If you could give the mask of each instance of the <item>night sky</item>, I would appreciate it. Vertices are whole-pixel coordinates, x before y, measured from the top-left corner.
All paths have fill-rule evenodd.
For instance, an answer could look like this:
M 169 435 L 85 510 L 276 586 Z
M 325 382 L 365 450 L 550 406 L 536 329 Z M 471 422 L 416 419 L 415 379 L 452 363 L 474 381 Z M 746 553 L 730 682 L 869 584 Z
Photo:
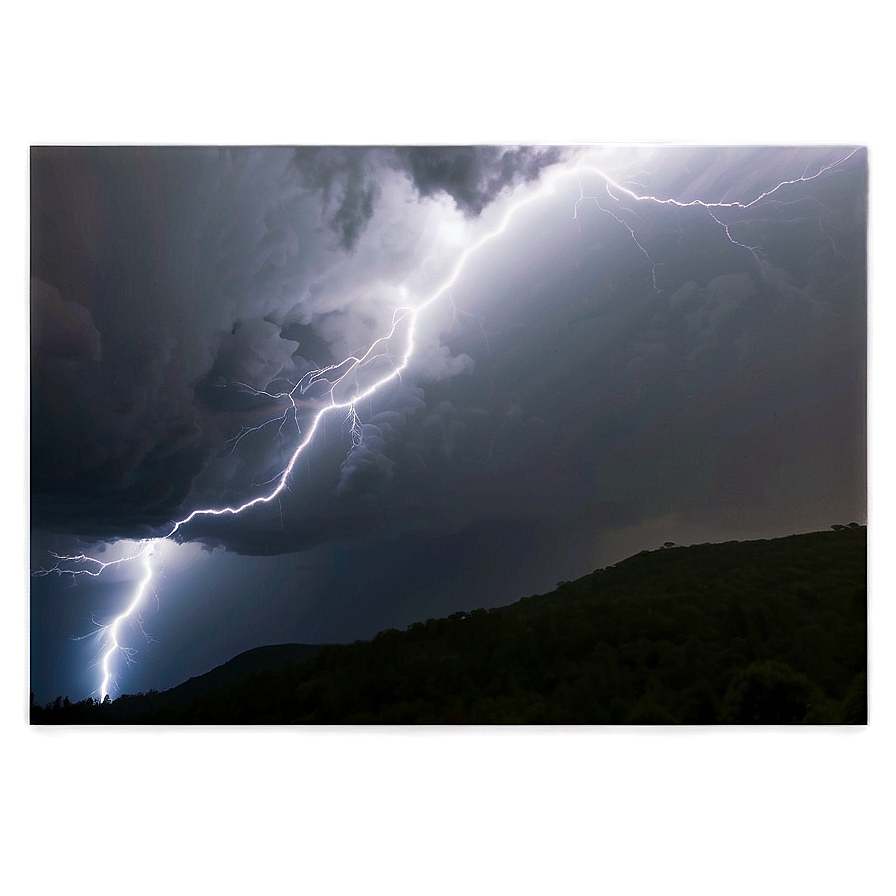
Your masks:
M 195 509 L 237 505 L 269 491 L 329 396 L 321 383 L 291 402 L 280 397 L 304 376 L 363 351 L 390 330 L 395 309 L 427 303 L 469 247 L 497 229 L 513 206 L 506 229 L 471 253 L 450 287 L 419 312 L 408 366 L 354 409 L 326 414 L 279 498 L 233 517 L 198 517 L 154 548 L 152 584 L 136 621 L 121 626 L 132 662 L 119 658 L 112 695 L 167 688 L 260 644 L 342 642 L 461 610 L 505 604 L 668 541 L 682 544 L 784 535 L 866 520 L 867 156 L 853 146 L 754 148 L 683 147 L 53 148 L 31 151 L 31 318 L 30 507 L 32 572 L 81 551 L 106 561 L 131 553 L 141 539 L 158 538 Z M 39 701 L 97 695 L 100 626 L 120 614 L 142 571 L 132 562 L 98 576 L 31 577 L 31 688 Z M 406 325 L 352 379 L 362 389 L 395 367 L 409 345 Z M 628 195 L 747 204 L 778 184 L 801 178 L 748 207 L 660 204 Z

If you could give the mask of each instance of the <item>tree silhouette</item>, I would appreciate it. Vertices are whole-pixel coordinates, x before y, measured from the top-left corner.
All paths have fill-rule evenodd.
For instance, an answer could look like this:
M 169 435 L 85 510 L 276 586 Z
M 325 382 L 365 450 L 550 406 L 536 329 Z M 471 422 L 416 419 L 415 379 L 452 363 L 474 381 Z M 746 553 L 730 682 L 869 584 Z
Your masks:
M 775 660 L 767 660 L 753 663 L 746 668 L 735 673 L 725 695 L 720 718 L 722 722 L 740 724 L 790 724 L 800 722 L 804 719 L 810 707 L 811 684 L 806 676 L 796 672 L 785 663 Z

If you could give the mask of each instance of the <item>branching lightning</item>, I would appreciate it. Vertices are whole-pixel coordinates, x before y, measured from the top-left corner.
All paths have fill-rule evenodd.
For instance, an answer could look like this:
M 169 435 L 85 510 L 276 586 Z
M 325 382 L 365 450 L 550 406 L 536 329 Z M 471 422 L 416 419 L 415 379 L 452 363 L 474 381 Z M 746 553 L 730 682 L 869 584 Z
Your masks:
M 124 612 L 119 615 L 108 627 L 105 631 L 108 647 L 102 658 L 101 664 L 103 679 L 100 688 L 100 700 L 104 699 L 109 693 L 109 687 L 112 676 L 111 663 L 112 657 L 122 648 L 118 640 L 118 631 L 121 624 L 133 614 L 135 613 L 152 578 L 153 571 L 150 559 L 153 553 L 149 542 L 145 542 L 146 549 L 141 554 L 143 560 L 144 574 L 137 585 L 130 603 Z
M 740 241 L 731 234 L 731 225 L 720 217 L 727 210 L 748 210 L 765 201 L 776 202 L 772 197 L 789 186 L 812 181 L 846 163 L 858 150 L 854 149 L 847 155 L 823 166 L 810 175 L 806 169 L 799 177 L 780 182 L 748 201 L 735 200 L 712 202 L 702 199 L 680 200 L 636 191 L 629 185 L 643 186 L 630 179 L 622 183 L 600 169 L 587 164 L 555 169 L 533 193 L 509 207 L 496 228 L 462 251 L 445 280 L 417 305 L 403 305 L 394 309 L 388 330 L 362 350 L 350 354 L 340 362 L 306 372 L 288 391 L 259 390 L 245 383 L 231 383 L 248 394 L 285 405 L 282 412 L 256 426 L 244 428 L 228 442 L 231 454 L 246 436 L 276 425 L 278 437 L 285 437 L 284 430 L 294 424 L 299 440 L 283 469 L 268 481 L 269 489 L 235 506 L 200 507 L 170 524 L 169 530 L 157 538 L 140 541 L 136 550 L 123 558 L 105 562 L 83 554 L 66 556 L 53 554 L 56 564 L 36 571 L 32 575 L 100 576 L 106 569 L 141 559 L 144 571 L 126 608 L 112 622 L 100 629 L 107 645 L 101 661 L 103 678 L 99 690 L 101 700 L 107 696 L 113 679 L 112 662 L 117 653 L 129 651 L 118 642 L 119 627 L 136 614 L 154 574 L 151 559 L 157 542 L 178 537 L 193 521 L 201 517 L 239 516 L 252 508 L 280 500 L 299 459 L 312 442 L 327 415 L 342 411 L 355 449 L 363 443 L 363 428 L 356 406 L 405 373 L 416 350 L 417 325 L 422 315 L 443 296 L 447 296 L 453 310 L 452 324 L 458 312 L 451 292 L 472 255 L 504 233 L 511 219 L 522 208 L 554 190 L 560 177 L 579 176 L 580 194 L 573 208 L 573 218 L 578 220 L 580 203 L 591 202 L 625 229 L 650 265 L 654 291 L 660 292 L 657 276 L 657 265 L 623 214 L 636 212 L 621 207 L 621 196 L 636 204 L 705 209 L 733 245 L 749 251 L 760 266 L 762 262 L 758 248 Z M 386 359 L 389 367 L 372 382 L 364 383 L 357 375 L 375 359 Z M 600 178 L 604 184 L 604 196 L 586 196 L 580 177 L 587 174 Z M 303 431 L 299 424 L 300 407 L 317 409 Z M 396 354 L 389 348 L 397 340 L 403 330 L 403 350 Z M 618 213 L 601 204 L 601 199 L 615 203 Z M 837 249 L 818 218 L 819 226 Z M 480 322 L 480 328 L 488 346 L 488 337 Z M 316 397 L 305 397 L 312 388 Z
M 31 574 L 36 577 L 41 577 L 53 574 L 60 576 L 64 574 L 74 576 L 87 575 L 93 577 L 99 577 L 106 569 L 124 564 L 136 559 L 144 553 L 146 542 L 141 542 L 136 551 L 129 555 L 112 561 L 102 561 L 84 554 L 72 555 L 60 555 L 51 551 L 51 555 L 58 561 L 52 567 L 44 568 L 35 571 Z

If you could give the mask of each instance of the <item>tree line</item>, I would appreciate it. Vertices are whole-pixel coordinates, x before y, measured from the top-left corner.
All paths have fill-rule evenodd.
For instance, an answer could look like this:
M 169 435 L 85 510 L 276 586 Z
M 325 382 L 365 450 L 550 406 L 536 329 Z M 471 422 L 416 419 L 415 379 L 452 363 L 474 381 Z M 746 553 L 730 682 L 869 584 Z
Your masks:
M 103 702 L 60 699 L 41 707 L 32 701 L 31 720 L 37 724 L 793 724 L 864 724 L 867 720 L 866 528 L 859 526 L 776 539 L 664 548 L 640 554 L 544 593 L 492 610 L 477 609 L 381 632 L 371 640 L 305 649 L 300 656 L 265 668 L 261 654 L 246 673 L 197 679 L 169 691 L 124 696 Z

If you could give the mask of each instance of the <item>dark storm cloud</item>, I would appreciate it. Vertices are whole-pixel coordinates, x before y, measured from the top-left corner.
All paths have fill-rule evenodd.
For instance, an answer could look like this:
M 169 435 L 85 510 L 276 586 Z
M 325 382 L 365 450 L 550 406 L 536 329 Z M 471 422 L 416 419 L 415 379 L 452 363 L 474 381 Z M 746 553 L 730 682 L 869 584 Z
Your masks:
M 305 185 L 319 191 L 322 196 L 322 211 L 328 227 L 338 236 L 341 245 L 348 251 L 352 250 L 373 216 L 380 190 L 371 154 L 365 148 L 327 147 L 301 147 L 295 150 L 295 163 Z
M 143 534 L 176 518 L 200 472 L 209 491 L 193 495 L 192 507 L 257 484 L 246 456 L 233 484 L 219 480 L 234 468 L 224 461 L 236 434 L 263 423 L 264 402 L 248 403 L 234 383 L 283 389 L 316 364 L 325 364 L 366 343 L 386 323 L 395 299 L 385 289 L 371 295 L 367 280 L 378 282 L 380 264 L 391 278 L 400 275 L 403 259 L 376 245 L 345 263 L 373 214 L 379 187 L 374 175 L 380 162 L 366 151 L 308 151 L 299 161 L 291 149 L 104 148 L 38 148 L 32 152 L 32 428 L 32 512 L 34 523 L 113 536 Z
M 220 335 L 214 363 L 208 374 L 210 380 L 218 380 L 227 383 L 265 383 L 284 382 L 297 373 L 294 355 L 299 344 L 283 338 L 281 327 L 267 320 L 256 319 L 236 322 L 230 333 Z
M 61 380 L 70 380 L 78 378 L 83 367 L 99 362 L 101 358 L 101 344 L 100 335 L 88 309 L 79 303 L 62 299 L 58 289 L 37 278 L 31 280 L 32 318 L 34 329 L 33 348 L 44 361 L 46 366 L 58 368 L 56 376 Z
M 762 248 L 764 265 L 730 242 L 705 210 L 618 206 L 656 261 L 659 293 L 652 288 L 650 266 L 623 226 L 595 207 L 581 209 L 576 226 L 558 198 L 558 219 L 580 229 L 564 242 L 545 240 L 544 218 L 534 218 L 482 262 L 488 285 L 466 284 L 464 299 L 478 316 L 459 316 L 446 340 L 422 331 L 404 383 L 394 383 L 360 409 L 362 439 L 353 449 L 348 423 L 332 414 L 279 502 L 235 520 L 198 519 L 186 535 L 250 554 L 302 550 L 317 543 L 394 530 L 458 529 L 501 512 L 503 519 L 574 520 L 595 528 L 683 509 L 704 515 L 720 501 L 734 503 L 738 476 L 751 503 L 768 499 L 763 469 L 738 465 L 749 451 L 747 433 L 763 431 L 779 446 L 802 424 L 811 432 L 820 477 L 838 460 L 818 453 L 831 436 L 815 406 L 843 413 L 863 360 L 864 290 L 861 157 L 851 168 L 807 189 L 798 187 L 761 213 L 730 212 L 735 232 Z M 320 395 L 304 396 L 297 416 L 257 430 L 283 407 L 236 384 L 280 390 L 317 364 L 330 362 L 380 332 L 399 296 L 374 289 L 411 262 L 401 253 L 386 257 L 399 222 L 412 245 L 425 221 L 408 197 L 447 195 L 469 216 L 565 155 L 561 149 L 415 147 L 241 151 L 39 151 L 35 152 L 32 317 L 32 511 L 34 523 L 99 537 L 147 535 L 198 506 L 239 503 L 258 493 L 287 463 L 298 435 L 320 408 Z M 660 194 L 738 195 L 766 176 L 803 171 L 817 155 L 708 151 L 675 156 L 645 185 Z M 827 494 L 854 492 L 862 434 L 848 421 L 837 448 L 848 472 Z M 770 463 L 793 467 L 785 447 L 766 451 Z M 789 502 L 813 486 L 800 480 Z
M 477 215 L 506 190 L 521 183 L 535 180 L 545 168 L 560 161 L 564 154 L 560 147 L 441 146 L 437 147 L 405 147 L 394 150 L 398 160 L 405 165 L 419 194 L 425 197 L 445 192 L 466 215 Z
M 32 516 L 35 525 L 70 528 L 89 537 L 135 536 L 163 530 L 187 510 L 213 503 L 239 503 L 284 468 L 291 452 L 290 441 L 246 437 L 233 452 L 235 438 L 283 412 L 274 401 L 252 396 L 248 388 L 285 390 L 317 363 L 328 363 L 348 350 L 329 341 L 346 337 L 350 352 L 382 330 L 376 305 L 356 291 L 379 263 L 395 266 L 383 250 L 355 256 L 356 272 L 341 274 L 340 253 L 355 248 L 374 211 L 376 156 L 367 151 L 304 152 L 298 166 L 292 151 L 85 150 L 35 150 L 33 161 L 32 324 Z M 464 372 L 471 362 L 432 341 L 414 357 L 414 377 L 426 382 Z M 300 419 L 288 421 L 287 434 L 307 425 L 320 407 L 319 395 L 299 401 Z M 368 449 L 359 448 L 348 462 L 345 483 L 359 482 L 355 469 Z M 284 432 L 277 421 L 261 434 Z M 339 494 L 356 492 L 344 484 Z
M 289 247 L 294 238 L 277 214 L 296 199 L 296 189 L 278 175 L 277 158 L 265 193 L 257 161 L 252 156 L 201 150 L 74 149 L 36 149 L 32 156 L 32 512 L 35 523 L 73 527 L 110 536 L 144 531 L 169 519 L 188 495 L 194 477 L 224 442 L 218 422 L 195 397 L 194 382 L 214 367 L 216 352 L 223 350 L 220 368 L 246 375 L 252 366 L 269 369 L 290 359 L 270 338 L 259 356 L 258 312 L 273 303 L 283 282 L 302 267 L 290 266 Z M 257 334 L 239 364 L 227 350 L 226 335 L 240 318 Z M 270 273 L 280 268 L 276 284 Z

